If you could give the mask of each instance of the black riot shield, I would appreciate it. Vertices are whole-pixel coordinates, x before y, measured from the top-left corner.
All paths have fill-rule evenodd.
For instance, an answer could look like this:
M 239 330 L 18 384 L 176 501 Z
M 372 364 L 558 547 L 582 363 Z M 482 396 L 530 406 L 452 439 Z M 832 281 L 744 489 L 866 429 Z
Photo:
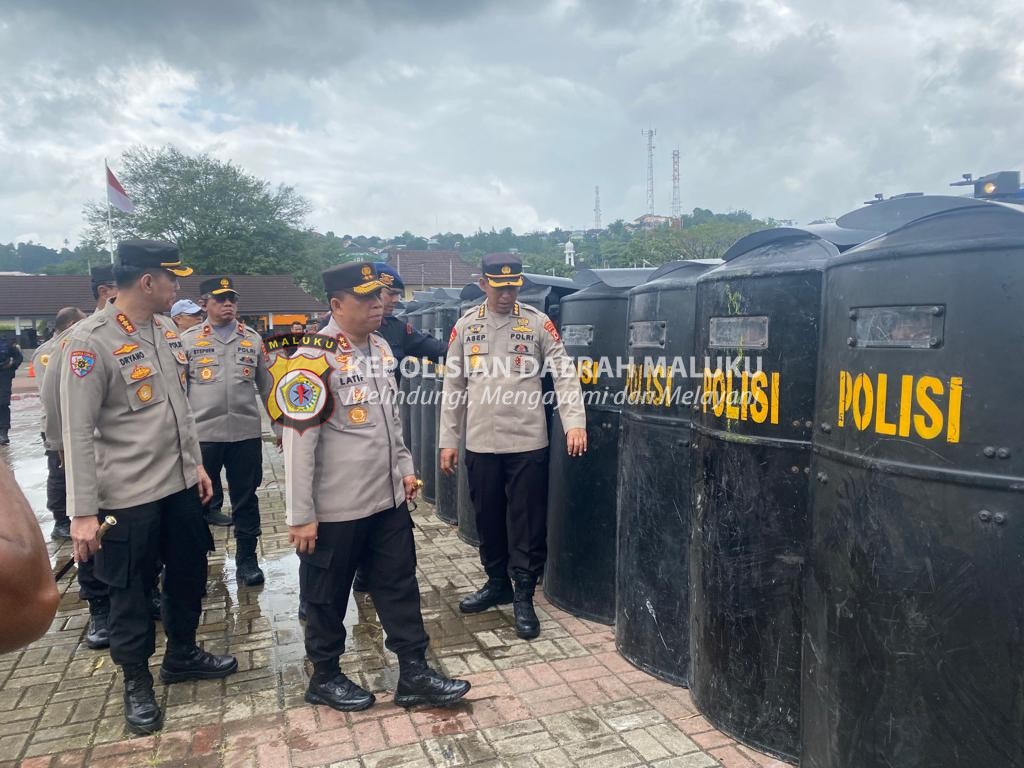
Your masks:
M 686 685 L 689 673 L 688 624 L 689 595 L 688 552 L 692 505 L 690 425 L 695 384 L 689 375 L 694 348 L 695 284 L 698 277 L 719 260 L 712 263 L 693 261 L 674 262 L 657 269 L 646 283 L 630 291 L 627 344 L 632 363 L 628 372 L 619 451 L 618 496 L 618 563 L 616 581 L 616 645 L 621 654 L 636 666 L 673 683 Z
M 436 502 L 437 414 L 437 365 L 425 357 L 419 361 L 423 372 L 421 381 L 420 398 L 417 411 L 420 422 L 420 442 L 418 455 L 414 456 L 419 476 L 423 483 L 421 491 L 424 500 L 432 504 Z M 421 331 L 436 338 L 437 328 L 437 306 L 432 306 L 425 309 L 421 317 Z
M 588 452 L 579 458 L 568 457 L 563 425 L 556 409 L 551 427 L 548 505 L 548 553 L 544 582 L 545 595 L 557 606 L 577 616 L 609 624 L 614 623 L 615 595 L 619 421 L 624 397 L 625 371 L 619 364 L 626 359 L 626 318 L 629 290 L 643 282 L 654 270 L 581 270 L 577 281 L 587 286 L 560 301 L 561 337 L 568 354 L 573 358 L 584 394 L 587 419 Z
M 835 245 L 803 230 L 780 228 L 754 233 L 737 241 L 724 256 L 725 263 L 701 277 L 697 283 L 697 358 L 703 368 L 699 405 L 694 418 L 694 514 L 690 553 L 691 611 L 690 615 L 691 691 L 699 709 L 712 724 L 755 748 L 795 760 L 799 751 L 801 600 L 801 579 L 809 534 L 807 496 L 823 270 L 827 260 L 839 255 Z
M 1024 344 L 1024 210 L 990 202 L 927 216 L 849 251 L 827 266 L 811 475 L 811 536 L 804 593 L 802 765 L 811 768 L 1024 766 L 1024 453 L 1021 449 L 1020 385 Z

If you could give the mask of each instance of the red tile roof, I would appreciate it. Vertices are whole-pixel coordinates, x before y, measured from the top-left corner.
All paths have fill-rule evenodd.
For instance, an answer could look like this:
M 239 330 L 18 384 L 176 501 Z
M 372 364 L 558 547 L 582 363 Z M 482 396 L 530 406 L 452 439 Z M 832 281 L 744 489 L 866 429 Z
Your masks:
M 88 313 L 95 305 L 88 276 L 59 276 L 37 275 L 22 276 L 0 275 L 0 317 L 51 318 L 63 307 L 76 305 Z M 231 275 L 241 297 L 240 311 L 244 316 L 271 313 L 312 313 L 326 311 L 327 306 L 297 286 L 289 275 Z M 199 299 L 199 283 L 211 276 L 193 275 L 179 280 L 178 298 Z
M 401 275 L 407 288 L 418 289 L 422 286 L 429 287 L 461 287 L 470 282 L 475 282 L 480 273 L 479 264 L 467 264 L 457 251 L 433 250 L 428 251 L 389 249 L 387 263 L 394 265 Z

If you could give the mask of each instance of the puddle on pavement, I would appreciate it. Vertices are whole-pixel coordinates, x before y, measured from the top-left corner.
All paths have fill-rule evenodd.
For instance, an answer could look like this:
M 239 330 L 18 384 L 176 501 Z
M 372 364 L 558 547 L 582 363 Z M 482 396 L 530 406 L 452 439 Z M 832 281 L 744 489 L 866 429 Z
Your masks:
M 262 588 L 239 588 L 235 575 L 232 544 L 224 551 L 223 536 L 217 536 L 219 550 L 210 557 L 204 625 L 224 621 L 229 636 L 248 632 L 249 623 L 266 617 L 270 626 L 251 631 L 270 631 L 275 634 L 270 650 L 275 668 L 303 662 L 305 655 L 303 644 L 303 625 L 298 621 L 299 563 L 297 556 L 289 549 L 262 556 L 260 562 L 267 581 Z M 34 511 L 48 543 L 55 570 L 70 558 L 70 546 L 49 541 L 54 520 L 46 508 L 47 465 L 39 432 L 39 400 L 33 397 L 12 402 L 11 445 L 0 447 L 0 460 L 7 461 Z M 343 621 L 348 635 L 342 667 L 361 671 L 366 683 L 375 691 L 393 690 L 398 679 L 397 658 L 384 648 L 385 635 L 369 597 L 362 594 L 352 594 Z M 441 606 L 455 605 L 460 596 L 455 586 L 437 588 L 421 583 L 423 612 L 433 651 L 438 654 L 473 641 L 465 625 Z M 85 608 L 77 599 L 77 589 L 72 583 L 59 608 L 63 612 Z M 264 488 L 278 488 L 278 482 L 271 479 Z M 268 516 L 264 514 L 265 529 L 270 527 Z

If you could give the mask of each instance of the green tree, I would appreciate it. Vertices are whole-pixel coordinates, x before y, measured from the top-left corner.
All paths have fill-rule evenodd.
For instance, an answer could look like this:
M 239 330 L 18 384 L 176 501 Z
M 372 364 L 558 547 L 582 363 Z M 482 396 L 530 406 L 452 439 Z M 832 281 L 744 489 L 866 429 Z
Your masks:
M 110 212 L 115 240 L 137 237 L 162 239 L 177 243 L 184 261 L 204 273 L 288 273 L 301 275 L 314 270 L 315 265 L 296 262 L 313 255 L 302 223 L 311 206 L 289 186 L 274 187 L 233 164 L 204 154 L 189 156 L 169 145 L 161 148 L 135 147 L 123 154 L 119 177 L 136 209 L 132 215 L 115 209 Z M 104 248 L 108 239 L 106 203 L 91 202 L 84 207 L 87 226 L 85 245 Z

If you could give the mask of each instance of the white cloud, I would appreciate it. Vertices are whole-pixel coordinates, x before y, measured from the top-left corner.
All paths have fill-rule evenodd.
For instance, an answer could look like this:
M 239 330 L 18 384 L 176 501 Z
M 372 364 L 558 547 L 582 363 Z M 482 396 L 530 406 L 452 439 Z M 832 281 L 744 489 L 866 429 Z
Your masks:
M 321 230 L 386 234 L 512 226 L 517 232 L 553 226 L 584 226 L 592 220 L 593 185 L 600 184 L 605 221 L 634 217 L 644 209 L 642 126 L 657 127 L 656 198 L 661 210 L 668 208 L 671 148 L 682 150 L 683 207 L 746 208 L 756 214 L 803 220 L 841 213 L 878 191 L 946 191 L 945 184 L 964 173 L 1021 167 L 1024 133 L 1018 113 L 1024 90 L 1024 24 L 1014 0 L 992 0 L 981 6 L 959 0 L 677 0 L 625 4 L 604 0 L 519 4 L 382 2 L 311 3 L 282 14 L 280 5 L 182 2 L 172 9 L 106 2 L 104 15 L 91 3 L 6 9 L 0 2 L 0 167 L 0 243 L 29 234 L 52 246 L 79 237 L 83 202 L 103 197 L 102 161 L 135 144 L 164 144 L 229 159 L 272 182 L 292 184 L 315 204 L 309 223 Z

